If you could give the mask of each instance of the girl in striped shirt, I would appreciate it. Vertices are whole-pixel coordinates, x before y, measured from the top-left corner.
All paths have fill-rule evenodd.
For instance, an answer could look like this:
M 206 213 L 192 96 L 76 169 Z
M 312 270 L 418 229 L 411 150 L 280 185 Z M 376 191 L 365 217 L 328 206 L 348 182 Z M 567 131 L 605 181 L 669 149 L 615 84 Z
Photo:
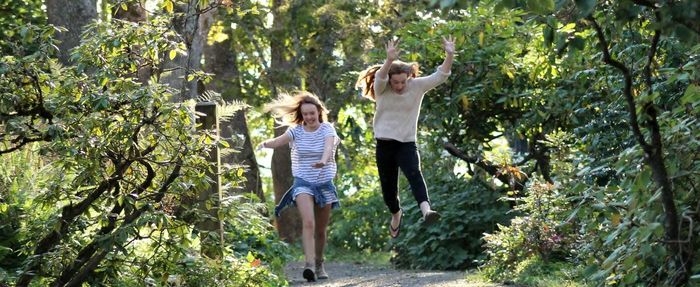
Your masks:
M 326 241 L 326 230 L 329 222 L 331 208 L 338 208 L 339 204 L 336 188 L 332 181 L 335 176 L 337 168 L 334 159 L 335 148 L 338 143 L 338 138 L 334 126 L 327 122 L 327 110 L 321 101 L 314 95 L 308 92 L 298 92 L 292 95 L 283 94 L 274 102 L 266 106 L 266 110 L 270 111 L 278 118 L 282 118 L 282 123 L 289 126 L 288 130 L 282 135 L 276 138 L 263 141 L 259 148 L 275 148 L 289 144 L 291 148 L 292 172 L 294 179 L 293 185 L 283 196 L 275 210 L 277 217 L 286 206 L 296 205 L 300 213 L 302 221 L 302 240 L 306 263 L 302 276 L 309 281 L 328 278 L 323 266 L 323 252 Z M 315 263 L 315 272 L 311 268 Z

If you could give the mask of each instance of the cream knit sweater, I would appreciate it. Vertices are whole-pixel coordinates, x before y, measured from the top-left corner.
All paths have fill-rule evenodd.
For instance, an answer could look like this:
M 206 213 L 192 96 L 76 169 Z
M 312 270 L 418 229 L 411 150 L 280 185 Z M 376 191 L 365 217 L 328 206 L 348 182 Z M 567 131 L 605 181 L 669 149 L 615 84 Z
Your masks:
M 451 73 L 443 73 L 439 67 L 434 73 L 427 77 L 409 78 L 401 94 L 395 93 L 388 84 L 388 77 L 381 79 L 375 76 L 374 88 L 376 103 L 376 109 L 373 122 L 375 139 L 390 139 L 402 142 L 415 142 L 416 140 L 418 118 L 423 97 L 427 91 L 434 88 L 445 81 Z

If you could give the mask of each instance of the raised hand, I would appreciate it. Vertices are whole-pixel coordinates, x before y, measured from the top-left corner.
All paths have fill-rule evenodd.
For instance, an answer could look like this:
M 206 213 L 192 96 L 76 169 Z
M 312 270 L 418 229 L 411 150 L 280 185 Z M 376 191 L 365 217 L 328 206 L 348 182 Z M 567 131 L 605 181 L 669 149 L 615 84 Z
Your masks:
M 400 40 L 389 40 L 386 46 L 387 60 L 392 61 L 397 60 L 400 51 L 398 47 L 399 41 Z
M 454 54 L 455 52 L 455 46 L 454 41 L 455 43 L 455 38 L 451 35 L 446 38 L 443 36 L 442 38 L 443 42 L 443 46 L 446 53 L 450 54 Z

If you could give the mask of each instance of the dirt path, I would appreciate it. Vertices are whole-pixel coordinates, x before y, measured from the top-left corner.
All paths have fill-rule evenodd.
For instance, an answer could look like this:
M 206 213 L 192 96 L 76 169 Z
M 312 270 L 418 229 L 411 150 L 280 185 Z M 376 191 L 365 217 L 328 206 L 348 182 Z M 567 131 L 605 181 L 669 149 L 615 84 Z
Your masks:
M 329 286 L 346 287 L 355 286 L 359 287 L 370 286 L 382 287 L 387 286 L 403 286 L 456 287 L 495 287 L 500 285 L 479 283 L 469 283 L 465 278 L 465 273 L 458 271 L 430 271 L 408 270 L 396 270 L 389 267 L 366 266 L 359 264 L 331 262 L 327 263 L 326 270 L 331 278 L 308 283 L 302 278 L 303 262 L 294 262 L 286 266 L 285 272 L 291 286 Z

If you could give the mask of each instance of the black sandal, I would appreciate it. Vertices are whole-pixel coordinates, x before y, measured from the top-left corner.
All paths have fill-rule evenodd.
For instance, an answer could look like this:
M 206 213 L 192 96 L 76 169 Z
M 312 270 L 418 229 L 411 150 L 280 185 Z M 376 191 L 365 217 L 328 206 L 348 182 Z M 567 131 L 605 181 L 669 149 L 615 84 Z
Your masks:
M 307 279 L 307 282 L 315 282 L 316 280 L 314 272 L 309 268 L 305 268 L 303 272 L 303 278 Z
M 395 238 L 394 239 L 398 237 L 400 233 L 400 231 L 403 215 L 403 209 L 401 209 L 401 216 L 400 216 L 398 225 L 395 229 L 391 224 L 391 220 L 390 223 L 390 234 L 391 238 Z M 395 232 L 395 236 L 394 234 Z

